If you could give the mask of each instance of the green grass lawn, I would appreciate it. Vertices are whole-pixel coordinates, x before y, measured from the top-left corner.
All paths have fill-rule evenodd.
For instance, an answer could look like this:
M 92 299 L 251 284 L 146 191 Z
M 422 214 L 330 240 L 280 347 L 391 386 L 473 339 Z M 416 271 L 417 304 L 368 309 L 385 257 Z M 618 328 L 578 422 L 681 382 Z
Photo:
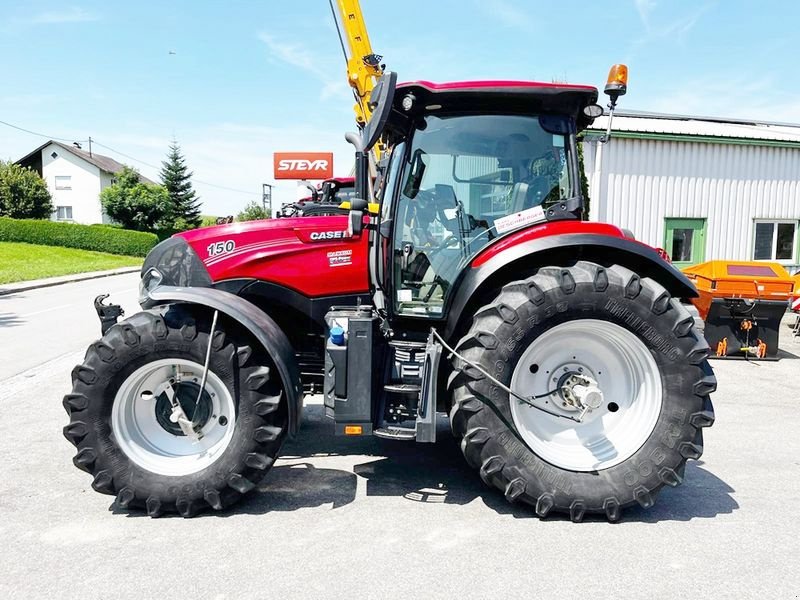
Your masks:
M 137 266 L 142 264 L 143 258 L 116 255 L 107 253 L 52 246 L 35 245 L 24 243 L 0 242 L 0 284 L 71 274 L 112 269 L 129 266 Z

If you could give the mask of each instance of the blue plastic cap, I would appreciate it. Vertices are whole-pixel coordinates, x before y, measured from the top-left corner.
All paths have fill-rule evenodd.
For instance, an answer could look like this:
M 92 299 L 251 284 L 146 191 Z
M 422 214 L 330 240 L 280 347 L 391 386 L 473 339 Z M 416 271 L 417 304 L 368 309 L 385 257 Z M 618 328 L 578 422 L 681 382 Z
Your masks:
M 344 345 L 345 337 L 345 333 L 342 327 L 338 326 L 335 326 L 330 329 L 330 339 L 333 344 L 338 345 Z

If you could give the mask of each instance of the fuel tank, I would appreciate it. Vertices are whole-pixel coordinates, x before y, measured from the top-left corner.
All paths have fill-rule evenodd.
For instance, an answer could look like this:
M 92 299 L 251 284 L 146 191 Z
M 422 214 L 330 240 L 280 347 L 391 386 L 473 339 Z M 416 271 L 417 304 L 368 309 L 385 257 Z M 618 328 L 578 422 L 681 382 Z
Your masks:
M 189 244 L 200 259 L 214 282 L 230 279 L 251 278 L 272 282 L 289 288 L 309 297 L 364 293 L 368 292 L 368 271 L 367 266 L 368 236 L 365 230 L 358 238 L 347 238 L 347 216 L 330 216 L 271 219 L 221 225 L 197 229 L 177 234 Z

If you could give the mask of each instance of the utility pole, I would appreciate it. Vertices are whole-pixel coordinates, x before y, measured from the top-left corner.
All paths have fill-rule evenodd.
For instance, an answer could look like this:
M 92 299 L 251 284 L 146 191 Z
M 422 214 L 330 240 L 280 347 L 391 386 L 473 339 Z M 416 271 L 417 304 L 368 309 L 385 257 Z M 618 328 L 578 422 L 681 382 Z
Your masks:
M 272 184 L 262 183 L 262 200 L 263 208 L 265 212 L 269 211 L 268 214 L 272 217 Z M 267 208 L 269 205 L 269 209 Z
M 92 156 L 92 139 L 90 135 L 88 138 L 88 143 L 89 153 L 90 159 Z

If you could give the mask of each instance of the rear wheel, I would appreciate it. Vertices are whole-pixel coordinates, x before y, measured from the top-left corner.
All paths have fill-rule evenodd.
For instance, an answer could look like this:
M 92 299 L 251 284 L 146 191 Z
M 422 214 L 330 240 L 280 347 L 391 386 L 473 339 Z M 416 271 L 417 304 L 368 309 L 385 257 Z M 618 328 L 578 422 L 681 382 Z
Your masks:
M 641 278 L 619 265 L 606 268 L 585 261 L 572 266 L 541 268 L 533 277 L 506 285 L 491 304 L 478 311 L 468 334 L 459 342 L 458 351 L 522 397 L 537 399 L 526 403 L 509 394 L 476 369 L 464 364 L 454 381 L 451 423 L 469 463 L 478 468 L 484 481 L 501 489 L 509 500 L 530 503 L 541 517 L 553 511 L 567 513 L 578 522 L 587 513 L 604 513 L 609 520 L 617 520 L 625 507 L 634 504 L 651 507 L 664 484 L 674 486 L 682 482 L 686 459 L 700 457 L 703 449 L 702 428 L 713 424 L 714 414 L 709 395 L 717 385 L 707 361 L 708 347 L 687 311 L 656 282 Z
M 104 337 L 88 348 L 84 362 L 73 370 L 73 391 L 64 398 L 64 405 L 71 418 L 63 433 L 79 449 L 73 464 L 94 476 L 92 487 L 99 492 L 116 495 L 118 505 L 124 508 L 144 508 L 153 517 L 169 511 L 190 517 L 205 508 L 221 509 L 230 505 L 253 488 L 271 466 L 286 435 L 287 413 L 278 378 L 270 377 L 271 360 L 255 349 L 233 323 L 220 323 L 211 337 L 210 319 L 196 319 L 183 308 L 173 307 L 164 313 L 142 312 L 111 328 Z M 207 345 L 212 344 L 207 378 L 201 390 Z

